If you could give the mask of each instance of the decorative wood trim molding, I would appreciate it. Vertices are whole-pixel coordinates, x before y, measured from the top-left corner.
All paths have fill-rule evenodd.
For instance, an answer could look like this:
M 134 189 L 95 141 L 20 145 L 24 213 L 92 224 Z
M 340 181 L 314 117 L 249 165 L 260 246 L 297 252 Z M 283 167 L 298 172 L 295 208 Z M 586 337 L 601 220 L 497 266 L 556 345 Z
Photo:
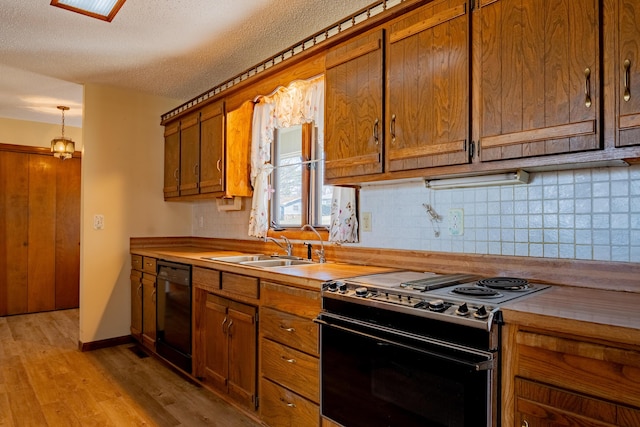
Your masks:
M 78 341 L 78 348 L 80 352 L 90 351 L 121 345 L 130 343 L 134 342 L 133 336 L 124 336 L 111 338 L 103 340 L 94 341 L 85 343 Z

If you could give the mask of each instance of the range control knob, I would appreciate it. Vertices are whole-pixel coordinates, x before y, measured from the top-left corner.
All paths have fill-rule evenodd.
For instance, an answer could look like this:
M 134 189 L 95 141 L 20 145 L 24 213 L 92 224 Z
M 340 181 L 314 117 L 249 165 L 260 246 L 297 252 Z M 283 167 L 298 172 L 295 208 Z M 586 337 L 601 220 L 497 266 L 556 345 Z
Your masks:
M 343 282 L 340 282 L 338 286 L 338 291 L 341 293 L 345 293 L 347 290 L 347 284 Z
M 463 303 L 456 309 L 455 313 L 460 316 L 468 316 L 470 312 L 468 307 L 466 303 Z
M 442 299 L 435 299 L 437 300 L 432 300 L 428 302 L 428 306 L 429 310 L 438 312 L 443 311 L 446 309 L 444 302 Z
M 369 293 L 368 288 L 364 287 L 359 287 L 355 289 L 355 295 L 361 297 L 366 297 L 368 294 Z
M 478 318 L 479 319 L 484 319 L 488 318 L 489 314 L 486 309 L 484 305 L 483 305 L 474 313 L 474 317 Z
M 336 292 L 338 289 L 338 282 L 332 281 L 333 282 L 329 282 L 327 286 L 327 290 L 331 292 Z

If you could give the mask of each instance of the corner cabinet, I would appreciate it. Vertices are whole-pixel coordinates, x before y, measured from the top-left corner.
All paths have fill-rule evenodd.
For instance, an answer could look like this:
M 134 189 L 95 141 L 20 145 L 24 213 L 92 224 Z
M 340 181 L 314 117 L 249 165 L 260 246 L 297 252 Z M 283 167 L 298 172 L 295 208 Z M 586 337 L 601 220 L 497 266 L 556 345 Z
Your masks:
M 165 134 L 164 195 L 165 200 L 189 200 L 207 197 L 220 197 L 251 196 L 252 192 L 249 180 L 250 144 L 253 103 L 248 103 L 233 111 L 225 114 L 224 101 L 218 101 L 204 106 L 198 110 L 187 114 L 173 122 L 165 123 Z
M 640 372 L 640 348 L 630 348 L 572 335 L 558 335 L 552 331 L 540 330 L 514 325 L 506 325 L 504 333 L 506 339 L 503 345 L 503 365 L 508 366 L 503 395 L 503 425 L 536 427 L 556 425 L 601 427 L 610 426 L 623 426 L 628 427 L 640 425 L 640 390 L 637 385 Z
M 371 32 L 328 50 L 326 55 L 325 156 L 326 179 L 329 183 L 332 179 L 470 163 L 469 125 L 470 93 L 470 12 L 467 0 L 438 0 L 421 7 Z
M 484 162 L 489 161 L 585 151 L 601 149 L 600 126 L 601 85 L 600 58 L 600 0 L 539 1 L 535 0 L 480 0 L 474 27 L 474 49 L 479 50 L 475 55 L 474 74 L 478 80 L 481 116 L 475 118 L 479 124 L 479 157 Z

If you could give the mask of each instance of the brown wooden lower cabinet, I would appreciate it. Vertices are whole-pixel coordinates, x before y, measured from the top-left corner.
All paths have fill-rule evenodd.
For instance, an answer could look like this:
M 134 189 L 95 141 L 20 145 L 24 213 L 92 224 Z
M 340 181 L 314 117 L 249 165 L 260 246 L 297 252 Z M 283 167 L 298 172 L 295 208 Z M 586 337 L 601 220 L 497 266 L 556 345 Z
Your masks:
M 586 337 L 557 335 L 550 331 L 537 330 L 510 325 L 504 329 L 506 338 L 503 348 L 505 375 L 503 386 L 503 425 L 536 427 L 543 426 L 619 426 L 628 427 L 640 425 L 640 388 L 637 383 L 640 378 L 640 348 L 620 347 L 613 343 L 603 343 Z
M 275 427 L 297 427 L 318 426 L 319 415 L 319 406 L 282 386 L 267 379 L 263 379 L 261 383 L 262 390 L 261 405 L 261 418 L 267 425 Z
M 143 310 L 143 295 L 142 274 L 140 271 L 132 269 L 130 276 L 131 288 L 131 324 L 130 329 L 132 337 L 136 340 L 140 342 L 142 341 Z
M 204 369 L 202 381 L 217 390 L 229 396 L 244 407 L 251 410 L 255 410 L 257 403 L 256 395 L 257 383 L 257 351 L 256 344 L 257 330 L 256 317 L 257 311 L 256 307 L 211 294 L 207 294 L 206 298 L 204 319 L 203 323 L 204 349 L 196 349 L 198 356 L 204 360 Z
M 63 161 L 48 155 L 9 151 L 4 145 L 0 145 L 0 316 L 79 307 L 80 218 L 80 159 L 74 158 Z
M 157 288 L 156 275 L 145 272 L 142 278 L 142 314 L 143 318 L 142 327 L 142 344 L 148 349 L 155 352 L 156 334 L 156 312 Z

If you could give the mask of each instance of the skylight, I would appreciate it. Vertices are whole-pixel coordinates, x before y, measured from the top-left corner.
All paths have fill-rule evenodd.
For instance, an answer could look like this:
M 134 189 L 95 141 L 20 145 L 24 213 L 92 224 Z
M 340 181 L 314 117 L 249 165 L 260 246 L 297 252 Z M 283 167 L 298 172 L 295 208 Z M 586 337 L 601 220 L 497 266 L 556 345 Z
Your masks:
M 98 19 L 111 22 L 119 10 L 126 0 L 52 0 L 50 4 L 54 6 L 69 10 L 75 12 Z

